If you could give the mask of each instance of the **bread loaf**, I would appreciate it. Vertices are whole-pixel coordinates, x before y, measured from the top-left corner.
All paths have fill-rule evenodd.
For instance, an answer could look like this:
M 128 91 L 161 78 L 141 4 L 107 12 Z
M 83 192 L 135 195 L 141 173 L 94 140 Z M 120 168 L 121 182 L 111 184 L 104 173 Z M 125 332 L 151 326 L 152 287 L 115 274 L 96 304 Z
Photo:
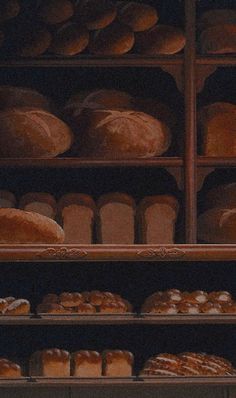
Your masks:
M 132 30 L 129 26 L 120 24 L 117 21 L 107 27 L 101 30 L 96 31 L 91 39 L 89 45 L 89 49 L 92 54 L 97 55 L 109 56 L 110 55 L 121 55 L 126 53 L 130 51 L 133 46 L 135 41 L 134 34 Z
M 65 243 L 90 244 L 93 242 L 93 233 L 94 221 L 96 212 L 96 208 L 95 204 L 93 200 L 90 196 L 85 194 L 81 194 L 71 193 L 63 196 L 60 200 L 58 204 L 59 211 L 61 215 L 64 230 L 65 234 Z
M 232 296 L 229 292 L 225 291 L 220 291 L 216 292 L 213 292 L 209 293 L 208 297 L 210 302 L 223 304 L 227 303 L 231 303 L 232 301 Z
M 177 200 L 173 196 L 163 195 L 159 195 L 155 196 L 150 196 L 143 199 L 140 203 L 138 207 L 137 216 L 139 228 L 140 243 L 149 244 L 170 244 L 174 243 L 175 229 L 175 225 L 178 213 L 179 207 Z
M 114 350 L 108 350 L 103 352 L 103 376 L 116 377 L 128 377 L 132 376 L 133 370 L 133 363 L 134 359 L 132 353 L 128 351 Z
M 31 356 L 30 363 L 30 375 L 33 376 L 56 377 L 70 377 L 70 355 L 67 351 L 55 348 L 45 350 L 36 352 Z
M 87 111 L 87 115 L 86 128 L 81 133 L 81 143 L 79 153 L 83 156 L 90 156 L 98 158 L 118 159 L 141 158 L 148 158 L 161 155 L 167 151 L 171 141 L 169 128 L 161 122 L 147 114 L 140 112 L 125 110 L 99 110 Z
M 30 312 L 30 304 L 28 300 L 22 299 L 17 299 L 11 303 L 3 310 L 3 314 L 8 316 L 23 315 L 28 315 Z
M 82 314 L 92 314 L 96 313 L 96 307 L 91 304 L 87 303 L 84 303 L 80 304 L 77 308 L 77 313 Z
M 71 1 L 69 0 L 43 0 L 41 6 L 40 6 L 38 11 L 38 15 L 42 20 L 44 22 L 51 25 L 58 24 L 68 20 L 70 18 L 74 15 L 74 7 Z
M 87 46 L 89 42 L 89 33 L 86 27 L 81 26 L 75 23 L 69 22 L 58 29 L 54 36 L 51 44 L 50 51 L 55 54 L 67 56 L 72 56 L 81 53 Z
M 213 188 L 207 192 L 204 204 L 206 208 L 222 207 L 220 208 L 232 209 L 236 208 L 236 183 L 229 183 L 231 184 L 227 184 L 216 186 L 218 187 Z
M 4 358 L 0 358 L 0 377 L 7 378 L 18 378 L 22 377 L 22 373 L 21 368 L 19 365 Z
M 0 5 L 0 23 L 2 23 L 16 17 L 19 13 L 21 8 L 18 0 L 1 0 Z
M 135 203 L 133 199 L 128 195 L 120 193 L 110 193 L 100 197 L 98 203 L 98 211 L 97 232 L 97 238 L 99 243 L 106 244 L 134 244 L 135 234 L 134 219 L 135 221 Z
M 100 354 L 98 352 L 94 351 L 79 351 L 74 353 L 73 352 L 71 359 L 71 369 L 72 367 L 71 375 L 77 377 L 101 377 L 102 375 L 102 358 Z
M 42 303 L 37 306 L 37 313 L 40 314 L 55 314 L 53 315 L 62 314 L 69 314 L 70 312 L 70 311 L 65 309 L 62 305 L 55 303 Z
M 12 208 L 16 207 L 16 199 L 13 193 L 10 192 L 5 190 L 0 190 L 0 208 Z
M 148 114 L 162 122 L 170 128 L 170 130 L 174 130 L 176 126 L 177 120 L 176 116 L 172 110 L 166 105 L 158 100 L 154 98 L 145 98 L 135 97 L 133 100 L 133 104 L 134 110 Z
M 72 293 L 64 292 L 59 295 L 59 302 L 63 307 L 68 308 L 78 307 L 80 304 L 84 302 L 83 297 L 80 293 L 75 293 L 77 292 Z
M 51 102 L 43 95 L 35 90 L 25 87 L 4 86 L 0 86 L 0 109 L 15 108 L 26 107 L 43 109 L 50 112 L 52 108 Z
M 203 31 L 200 36 L 200 41 L 201 49 L 202 53 L 209 54 L 219 54 L 236 53 L 236 23 L 234 24 L 222 24 L 208 28 Z
M 36 192 L 31 192 L 22 196 L 19 203 L 19 208 L 23 210 L 31 212 L 35 212 L 42 215 L 52 219 L 56 219 L 55 218 L 57 211 L 57 204 L 55 199 L 52 195 L 48 193 Z
M 147 31 L 137 33 L 135 37 L 136 44 L 134 49 L 139 53 L 146 55 L 159 55 L 161 54 L 166 55 L 170 55 L 175 54 L 181 51 L 185 47 L 186 39 L 184 34 L 182 30 L 176 27 L 165 25 L 157 25 Z
M 208 210 L 200 215 L 198 218 L 198 239 L 207 243 L 215 243 L 230 244 L 236 242 L 236 208 L 232 209 L 222 208 L 214 208 Z
M 64 232 L 56 222 L 46 217 L 36 213 L 27 212 L 22 210 L 14 209 L 10 209 L 0 208 L 0 244 L 12 244 L 23 243 L 27 244 L 34 243 L 44 243 L 48 244 L 53 243 L 63 243 L 64 239 Z
M 220 26 L 226 24 L 236 24 L 236 11 L 232 9 L 212 9 L 214 10 L 209 10 L 203 13 L 200 18 L 198 22 L 198 26 L 200 30 L 202 30 L 215 26 L 219 25 Z
M 22 32 L 20 32 L 19 36 L 16 40 L 15 46 L 16 50 L 16 55 L 24 57 L 37 57 L 43 54 L 47 51 L 50 46 L 52 38 L 51 34 L 47 28 L 43 26 L 30 26 L 22 28 Z
M 89 30 L 94 30 L 103 29 L 112 23 L 116 17 L 117 13 L 116 8 L 113 2 L 109 0 L 85 0 L 82 4 L 78 9 L 77 17 L 79 21 L 86 25 Z
M 14 108 L 0 111 L 0 157 L 54 157 L 68 150 L 72 144 L 73 136 L 72 132 L 68 126 L 62 121 L 52 114 L 40 109 L 26 108 Z
M 144 31 L 149 29 L 157 23 L 158 19 L 157 11 L 152 7 L 147 4 L 143 4 L 131 1 L 120 7 L 118 18 L 119 21 L 123 24 L 130 26 L 134 32 Z

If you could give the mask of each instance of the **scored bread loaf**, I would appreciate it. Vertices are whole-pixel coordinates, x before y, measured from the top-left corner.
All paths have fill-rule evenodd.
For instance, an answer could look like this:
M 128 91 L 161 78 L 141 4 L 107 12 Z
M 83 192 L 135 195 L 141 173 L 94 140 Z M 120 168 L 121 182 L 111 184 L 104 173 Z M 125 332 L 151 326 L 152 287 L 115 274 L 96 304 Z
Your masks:
M 96 31 L 91 38 L 89 45 L 89 50 L 92 54 L 97 55 L 121 55 L 126 53 L 130 51 L 134 45 L 135 40 L 133 31 L 129 26 L 115 22 L 105 28 L 97 31 Z
M 115 6 L 113 2 L 109 0 L 85 0 L 78 8 L 77 17 L 78 21 L 86 25 L 89 30 L 94 30 L 103 29 L 109 25 L 113 22 L 117 15 L 117 11 Z
M 22 377 L 22 372 L 21 367 L 17 364 L 9 360 L 4 358 L 0 358 L 0 377 L 7 378 L 17 378 Z
M 58 29 L 54 36 L 50 47 L 50 51 L 55 54 L 67 56 L 72 56 L 82 52 L 87 46 L 89 42 L 89 33 L 86 27 L 81 26 L 75 23 L 68 22 L 64 25 Z
M 64 233 L 60 226 L 54 221 L 49 218 L 36 213 L 28 212 L 18 209 L 0 208 L 0 244 L 35 243 L 64 243 Z
M 33 376 L 56 377 L 70 377 L 70 355 L 67 351 L 56 348 L 51 348 L 53 349 L 48 349 L 36 352 L 31 356 L 30 361 L 30 375 Z
M 99 243 L 106 244 L 134 244 L 135 236 L 135 209 L 136 205 L 132 197 L 126 194 L 125 193 L 112 193 L 106 194 L 100 197 L 97 204 L 98 208 L 98 218 L 96 226 L 97 228 L 97 238 Z
M 157 25 L 147 31 L 137 33 L 135 37 L 135 50 L 139 53 L 146 55 L 155 55 L 164 54 L 168 55 L 175 54 L 179 52 L 184 48 L 186 43 L 186 39 L 183 31 L 179 28 L 167 25 Z
M 143 4 L 132 1 L 130 1 L 120 7 L 118 16 L 118 20 L 123 24 L 130 26 L 134 32 L 143 31 L 148 30 L 156 24 L 158 20 L 158 15 L 156 9 L 152 7 L 147 4 Z
M 216 186 L 218 187 L 213 188 L 207 192 L 204 204 L 207 208 L 219 207 L 223 208 L 230 209 L 236 208 L 236 183 L 229 183 L 231 184 L 227 184 Z
M 48 193 L 38 192 L 31 192 L 24 195 L 20 198 L 19 207 L 20 209 L 31 212 L 35 212 L 49 218 L 55 219 L 55 218 L 57 211 L 57 204 L 55 199 L 52 195 Z
M 16 199 L 13 193 L 10 192 L 5 190 L 0 190 L 0 208 L 12 208 L 16 207 Z
M 80 131 L 81 135 L 81 142 L 79 152 L 81 156 L 92 156 L 98 158 L 118 159 L 141 158 L 148 158 L 161 155 L 166 152 L 170 145 L 171 140 L 169 128 L 162 122 L 145 113 L 127 110 L 103 110 L 101 109 L 93 111 L 86 109 L 86 128 Z M 81 118 L 78 117 L 78 124 Z
M 58 24 L 68 20 L 70 18 L 74 15 L 74 8 L 73 3 L 69 0 L 43 0 L 38 10 L 38 15 L 42 20 L 44 22 L 51 25 Z
M 28 315 L 30 312 L 30 304 L 28 300 L 22 299 L 19 299 L 15 300 L 11 303 L 3 310 L 3 314 L 9 316 L 24 315 Z
M 236 208 L 220 208 L 216 207 L 208 210 L 201 214 L 198 218 L 198 239 L 208 243 L 217 243 L 228 244 L 236 242 Z
M 143 199 L 138 206 L 137 215 L 139 230 L 140 243 L 147 244 L 169 244 L 174 243 L 175 229 L 175 225 L 178 213 L 179 207 L 177 199 L 175 197 L 168 195 L 158 195 L 156 196 L 150 196 Z
M 27 87 L 20 87 L 10 86 L 4 85 L 6 86 L 0 86 L 0 109 L 15 108 L 23 107 L 38 108 L 43 109 L 50 112 L 52 109 L 51 101 L 43 95 L 37 91 Z
M 230 9 L 212 9 L 214 10 L 209 10 L 203 13 L 200 18 L 198 22 L 198 26 L 201 31 L 210 27 L 219 25 L 220 26 L 226 24 L 236 24 L 236 10 Z
M 102 375 L 102 355 L 95 351 L 85 351 L 81 350 L 76 352 L 72 354 L 71 359 L 71 375 L 77 377 L 101 377 Z
M 200 44 L 202 53 L 211 54 L 219 54 L 236 53 L 236 23 L 234 24 L 222 24 L 215 26 L 210 27 L 206 29 L 201 33 L 200 38 Z
M 70 128 L 61 120 L 52 114 L 41 109 L 27 108 L 14 108 L 0 111 L 0 157 L 54 157 L 68 150 L 72 144 L 73 138 L 73 134 Z
M 16 17 L 20 12 L 21 8 L 20 4 L 18 0 L 1 0 L 0 5 L 0 23 L 2 23 Z
M 90 244 L 93 242 L 93 232 L 94 222 L 96 211 L 96 206 L 91 196 L 84 194 L 71 193 L 63 196 L 58 203 L 58 207 L 65 235 L 65 243 Z
M 107 350 L 102 353 L 103 359 L 103 376 L 116 377 L 128 377 L 132 376 L 133 372 L 133 364 L 134 360 L 133 355 L 132 353 L 128 351 L 114 350 Z

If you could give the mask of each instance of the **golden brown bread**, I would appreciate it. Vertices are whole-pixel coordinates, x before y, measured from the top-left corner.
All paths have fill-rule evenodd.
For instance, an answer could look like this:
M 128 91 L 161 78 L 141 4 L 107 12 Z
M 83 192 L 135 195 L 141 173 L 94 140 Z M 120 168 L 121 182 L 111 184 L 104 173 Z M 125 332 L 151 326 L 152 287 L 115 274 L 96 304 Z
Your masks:
M 52 114 L 41 109 L 25 108 L 14 108 L 0 111 L 0 157 L 53 157 L 68 150 L 72 144 L 73 138 L 73 134 L 70 128 L 61 120 Z
M 88 46 L 89 40 L 89 33 L 86 27 L 81 26 L 75 23 L 69 22 L 59 28 L 56 32 L 53 38 L 50 48 L 50 52 L 60 55 L 68 56 L 72 56 L 80 53 Z
M 128 351 L 114 350 L 107 350 L 102 353 L 103 359 L 103 376 L 116 377 L 127 377 L 132 376 L 133 370 L 133 363 L 134 359 L 132 353 Z
M 175 54 L 181 51 L 185 47 L 186 39 L 183 31 L 176 27 L 165 25 L 157 25 L 147 31 L 137 33 L 135 37 L 135 50 L 139 53 L 146 55 L 156 55 L 163 54 L 168 55 Z
M 76 352 L 72 354 L 71 361 L 71 375 L 77 377 L 101 377 L 102 375 L 102 357 L 98 352 L 94 351 L 82 351 L 82 350 Z
M 3 313 L 4 311 L 9 305 L 8 301 L 4 298 L 0 298 L 0 313 Z
M 15 108 L 23 107 L 38 108 L 43 109 L 46 111 L 51 111 L 52 108 L 51 103 L 46 97 L 37 91 L 27 87 L 21 87 L 9 86 L 5 85 L 0 87 L 0 109 Z
M 201 312 L 203 313 L 214 314 L 218 314 L 223 312 L 221 305 L 218 303 L 217 303 L 208 302 L 201 305 Z
M 72 293 L 64 292 L 59 295 L 59 301 L 62 306 L 66 308 L 69 307 L 78 307 L 80 304 L 84 302 L 82 295 L 79 293 Z
M 221 303 L 219 304 L 227 303 L 231 303 L 232 301 L 232 296 L 229 292 L 225 291 L 219 291 L 217 292 L 213 292 L 209 293 L 208 297 L 209 301 L 213 302 L 214 303 Z
M 60 226 L 54 221 L 44 216 L 38 214 L 16 209 L 6 209 L 2 208 L 0 211 L 0 243 L 3 244 L 32 243 L 44 243 L 48 244 L 53 243 L 64 243 L 64 233 Z
M 44 22 L 51 25 L 58 24 L 68 20 L 70 18 L 74 15 L 74 7 L 71 1 L 69 0 L 43 0 L 41 5 L 38 11 L 38 15 L 43 21 Z
M 135 39 L 134 34 L 132 30 L 129 26 L 120 24 L 117 22 L 113 22 L 112 24 L 102 30 L 96 31 L 90 41 L 89 46 L 89 50 L 92 54 L 97 55 L 121 55 L 126 53 L 130 51 L 134 45 Z
M 236 208 L 232 209 L 222 208 L 214 208 L 208 210 L 201 214 L 198 218 L 198 239 L 208 243 L 217 243 L 228 244 L 236 242 Z
M 219 25 L 220 26 L 226 24 L 236 24 L 236 11 L 232 9 L 214 9 L 206 11 L 202 14 L 198 22 L 198 26 L 201 31 L 210 27 Z
M 0 190 L 0 207 L 3 208 L 9 208 L 16 207 L 16 199 L 13 193 L 10 192 L 5 190 Z
M 236 24 L 221 24 L 219 25 L 210 27 L 202 32 L 200 37 L 200 41 L 201 49 L 202 53 L 211 54 L 219 54 L 236 53 Z
M 92 314 L 96 313 L 96 307 L 89 303 L 83 303 L 81 304 L 77 307 L 77 311 L 75 312 L 82 314 Z
M 55 218 L 57 211 L 57 204 L 55 199 L 52 195 L 48 193 L 38 192 L 29 192 L 21 197 L 19 203 L 19 208 L 23 210 L 31 212 L 35 212 L 45 216 L 49 218 L 55 219 Z
M 18 378 L 22 376 L 22 373 L 21 368 L 19 365 L 4 358 L 0 358 L 0 377 L 9 378 Z
M 36 352 L 31 356 L 30 363 L 30 375 L 33 376 L 56 377 L 70 377 L 70 355 L 67 351 L 55 348 L 45 350 Z
M 3 310 L 3 314 L 6 315 L 10 316 L 21 315 L 28 315 L 30 312 L 30 304 L 28 300 L 22 299 L 17 299 L 11 303 Z
M 37 312 L 38 314 L 42 313 L 49 314 L 65 314 L 70 313 L 72 312 L 66 309 L 61 305 L 56 303 L 48 303 L 44 302 L 46 303 L 42 303 L 37 306 Z
M 52 39 L 52 35 L 46 27 L 42 26 L 29 26 L 23 30 L 17 40 L 16 45 L 16 55 L 24 57 L 37 57 L 43 54 L 47 51 L 50 46 Z
M 116 17 L 117 13 L 116 8 L 113 2 L 109 0 L 85 0 L 78 8 L 77 19 L 86 25 L 89 30 L 94 30 L 103 29 L 107 26 L 111 24 Z
M 0 5 L 0 23 L 2 23 L 16 17 L 20 12 L 21 8 L 20 4 L 18 0 L 1 0 Z
M 158 20 L 158 16 L 157 12 L 154 7 L 152 7 L 147 4 L 138 3 L 133 1 L 129 1 L 122 6 L 120 8 L 118 16 L 118 20 L 123 24 L 130 26 L 134 32 L 144 31 L 149 29 L 156 24 Z

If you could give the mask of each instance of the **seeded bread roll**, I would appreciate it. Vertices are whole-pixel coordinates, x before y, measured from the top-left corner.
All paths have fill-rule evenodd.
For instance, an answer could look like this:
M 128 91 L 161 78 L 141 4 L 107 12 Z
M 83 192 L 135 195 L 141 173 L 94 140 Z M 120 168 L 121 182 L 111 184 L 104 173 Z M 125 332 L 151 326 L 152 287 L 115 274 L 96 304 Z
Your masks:
M 202 30 L 215 26 L 219 25 L 220 26 L 226 24 L 236 24 L 236 11 L 232 9 L 212 9 L 214 10 L 209 10 L 204 13 L 200 18 L 198 22 L 198 26 L 200 30 Z
M 104 29 L 95 32 L 91 40 L 89 46 L 90 52 L 95 55 L 101 55 L 105 56 L 112 55 L 121 55 L 126 53 L 130 51 L 133 46 L 135 41 L 134 34 L 132 30 L 129 26 L 123 25 L 115 22 L 110 25 Z
M 208 243 L 215 243 L 230 244 L 236 242 L 236 208 L 232 209 L 217 208 L 213 208 L 208 210 L 202 214 L 198 218 L 198 239 Z
M 13 193 L 10 192 L 5 190 L 0 190 L 0 208 L 12 208 L 16 207 L 16 199 Z
M 120 7 L 118 16 L 118 20 L 123 24 L 130 26 L 134 32 L 144 31 L 149 29 L 157 23 L 158 19 L 158 15 L 156 10 L 152 7 L 147 4 L 142 4 L 135 2 L 131 1 Z
M 179 52 L 184 48 L 186 43 L 186 39 L 184 33 L 181 29 L 172 26 L 164 25 L 157 25 L 147 31 L 137 33 L 135 39 L 136 41 L 135 50 L 139 53 L 146 55 L 159 55 L 161 54 L 166 55 L 170 55 L 175 54 Z
M 54 36 L 51 44 L 50 51 L 55 54 L 67 56 L 72 56 L 80 53 L 88 46 L 89 40 L 89 33 L 86 27 L 81 26 L 75 23 L 69 22 L 58 29 Z
M 135 203 L 132 197 L 126 194 L 120 193 L 109 193 L 111 194 L 106 194 L 100 197 L 98 203 L 98 212 L 99 210 L 97 225 L 96 223 L 97 231 L 97 238 L 99 243 L 106 244 L 134 244 L 135 234 L 134 224 L 135 220 Z
M 19 315 L 28 315 L 30 312 L 30 304 L 28 300 L 22 299 L 18 299 L 14 301 L 5 308 L 3 312 L 4 315 L 12 316 Z
M 132 376 L 133 370 L 133 363 L 134 359 L 132 353 L 128 351 L 114 350 L 107 350 L 102 353 L 103 359 L 103 374 L 104 376 L 115 377 L 128 377 Z
M 221 54 L 236 53 L 236 24 L 219 24 L 221 25 L 214 26 L 204 30 L 201 34 L 200 38 L 201 52 L 207 54 Z
M 58 24 L 68 20 L 70 18 L 74 15 L 74 7 L 71 1 L 69 0 L 43 0 L 41 6 L 40 6 L 38 11 L 38 15 L 42 20 L 44 22 L 51 25 Z
M 9 378 L 17 378 L 22 377 L 22 373 L 21 368 L 18 364 L 12 362 L 7 359 L 3 358 L 0 358 L 0 377 Z
M 73 134 L 70 128 L 62 121 L 52 114 L 41 109 L 25 108 L 12 108 L 0 112 L 0 157 L 54 157 L 68 150 L 72 144 L 73 138 Z
M 0 23 L 2 23 L 16 17 L 20 12 L 21 6 L 20 8 L 20 4 L 18 0 L 1 0 L 0 3 Z
M 48 244 L 53 243 L 64 243 L 64 233 L 60 226 L 54 221 L 44 216 L 38 214 L 16 209 L 8 209 L 0 208 L 0 244 L 35 243 L 44 243 Z
M 79 351 L 74 353 L 73 352 L 71 359 L 71 375 L 77 377 L 101 377 L 102 375 L 102 358 L 100 354 L 98 352 L 94 351 Z
M 80 148 L 78 151 L 81 156 L 89 156 L 98 158 L 117 159 L 142 158 L 150 158 L 155 156 L 159 156 L 166 152 L 170 145 L 171 139 L 169 128 L 162 122 L 145 113 L 126 110 L 96 110 L 92 111 L 86 110 L 86 127 L 84 130 L 80 129 L 81 136 L 80 141 Z M 78 116 L 78 124 L 81 119 Z
M 19 207 L 20 209 L 31 212 L 35 212 L 42 215 L 52 219 L 56 219 L 55 218 L 57 211 L 57 204 L 55 199 L 52 195 L 48 193 L 38 192 L 31 192 L 24 195 L 20 198 Z
M 0 109 L 15 108 L 25 107 L 45 109 L 43 110 L 47 111 L 51 111 L 53 107 L 50 100 L 40 93 L 30 88 L 26 87 L 18 87 L 10 86 L 4 85 L 6 86 L 0 86 Z
M 89 30 L 94 30 L 103 29 L 112 23 L 116 17 L 117 13 L 116 8 L 113 2 L 109 0 L 85 0 L 79 8 L 78 6 L 78 11 L 77 16 L 78 20 L 85 24 Z
M 137 215 L 139 230 L 140 242 L 146 244 L 169 244 L 174 243 L 175 229 L 175 225 L 178 213 L 179 208 L 178 201 L 173 196 L 165 195 L 159 195 L 155 196 L 150 196 L 143 199 L 140 203 L 138 207 Z
M 55 348 L 45 350 L 36 352 L 31 356 L 30 363 L 30 375 L 33 376 L 56 377 L 70 377 L 70 355 L 67 351 Z
M 43 54 L 47 51 L 50 46 L 52 39 L 52 35 L 46 27 L 42 26 L 30 26 L 22 28 L 22 32 L 19 33 L 19 37 L 16 40 L 15 46 L 16 50 L 16 55 L 24 57 L 37 57 Z

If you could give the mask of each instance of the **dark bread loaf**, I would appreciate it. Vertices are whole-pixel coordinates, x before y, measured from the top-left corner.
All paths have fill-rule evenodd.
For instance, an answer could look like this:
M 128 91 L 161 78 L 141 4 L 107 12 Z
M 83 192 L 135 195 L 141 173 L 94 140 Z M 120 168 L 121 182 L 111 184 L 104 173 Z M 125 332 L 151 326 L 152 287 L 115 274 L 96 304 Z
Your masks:
M 210 209 L 205 212 L 198 217 L 198 239 L 199 239 L 207 243 L 215 243 L 230 244 L 236 242 L 236 208 L 231 209 L 223 208 L 217 208 Z
M 146 55 L 155 55 L 164 54 L 169 55 L 177 53 L 181 51 L 185 47 L 186 39 L 183 31 L 179 28 L 167 25 L 157 25 L 147 31 L 137 33 L 135 37 L 135 43 L 136 41 L 135 49 L 137 52 Z
M 51 25 L 58 24 L 68 20 L 70 18 L 74 15 L 74 8 L 73 3 L 69 0 L 43 0 L 41 5 L 40 6 L 38 11 L 38 15 L 42 20 L 44 22 Z
M 157 23 L 158 19 L 158 15 L 156 10 L 152 7 L 147 4 L 143 4 L 131 1 L 121 6 L 119 12 L 118 16 L 118 20 L 123 24 L 130 26 L 134 32 L 144 31 L 149 29 Z
M 20 4 L 18 0 L 1 0 L 0 3 L 0 23 L 2 23 L 11 19 L 17 16 L 20 12 L 21 8 Z
M 102 30 L 96 31 L 91 39 L 89 46 L 90 52 L 95 55 L 121 55 L 126 53 L 130 51 L 133 46 L 135 41 L 134 34 L 132 30 L 129 26 L 115 22 L 110 25 Z
M 55 199 L 52 195 L 48 193 L 38 192 L 31 192 L 24 195 L 20 198 L 19 207 L 21 209 L 26 211 L 35 212 L 49 218 L 55 219 L 55 218 L 57 211 L 57 204 Z
M 168 127 L 163 123 L 149 115 L 144 113 L 120 109 L 122 110 L 97 110 L 91 111 L 87 110 L 87 119 L 85 122 L 86 128 L 80 130 L 81 144 L 79 152 L 83 156 L 92 156 L 98 158 L 125 159 L 134 158 L 148 158 L 161 155 L 166 152 L 170 144 L 170 132 Z M 80 116 L 78 120 L 80 123 Z
M 214 10 L 209 10 L 202 14 L 198 22 L 198 26 L 200 30 L 202 30 L 215 26 L 219 25 L 220 26 L 226 24 L 236 24 L 236 11 L 232 9 L 212 9 Z
M 52 114 L 41 109 L 25 108 L 14 108 L 0 111 L 0 157 L 54 157 L 66 151 L 71 147 L 73 139 L 73 134 L 69 127 L 61 120 Z
M 15 108 L 23 107 L 38 108 L 43 109 L 50 112 L 52 109 L 52 105 L 50 100 L 46 97 L 37 91 L 27 87 L 20 87 L 10 86 L 4 85 L 6 86 L 0 86 L 0 109 Z
M 75 23 L 69 22 L 58 29 L 54 36 L 51 44 L 50 51 L 55 54 L 67 56 L 72 56 L 81 53 L 87 46 L 89 42 L 89 33 L 86 27 L 81 26 Z
M 219 54 L 236 53 L 236 23 L 234 24 L 225 24 L 221 25 L 213 26 L 203 31 L 200 36 L 200 44 L 202 53 L 211 54 Z
M 18 34 L 13 45 L 15 49 L 16 55 L 24 57 L 35 57 L 39 56 L 43 54 L 47 51 L 51 44 L 52 36 L 48 29 L 46 27 L 38 25 L 31 25 L 27 26 L 22 26 Z
M 64 243 L 64 233 L 60 226 L 54 221 L 46 217 L 36 213 L 27 212 L 22 210 L 1 208 L 0 211 L 0 243 L 3 244 L 43 243 L 49 244 L 52 243 Z
M 94 30 L 103 29 L 109 25 L 113 22 L 117 15 L 117 11 L 115 6 L 113 2 L 109 0 L 85 0 L 78 8 L 77 16 L 76 17 L 81 23 L 86 25 L 89 30 Z

